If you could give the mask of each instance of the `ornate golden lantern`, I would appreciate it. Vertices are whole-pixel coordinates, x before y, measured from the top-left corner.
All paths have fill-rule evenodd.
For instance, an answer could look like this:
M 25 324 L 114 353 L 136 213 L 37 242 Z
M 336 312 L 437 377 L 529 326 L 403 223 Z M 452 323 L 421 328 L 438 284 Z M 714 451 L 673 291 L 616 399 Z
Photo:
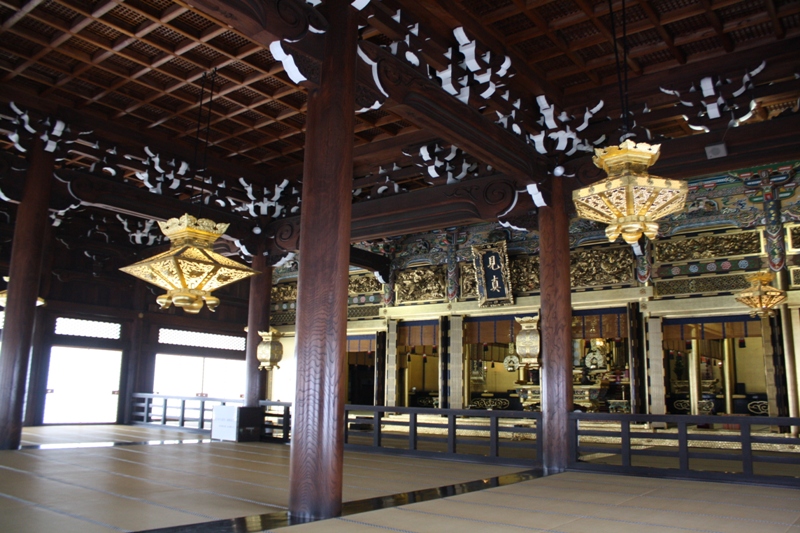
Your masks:
M 741 292 L 736 296 L 736 300 L 746 305 L 752 309 L 750 313 L 752 317 L 757 315 L 762 317 L 775 316 L 774 308 L 785 301 L 787 297 L 784 291 L 773 287 L 769 285 L 773 278 L 772 272 L 759 272 L 746 277 L 751 284 L 749 288 Z
M 214 311 L 221 301 L 210 293 L 221 287 L 259 273 L 250 268 L 213 251 L 212 244 L 229 228 L 227 223 L 217 223 L 208 219 L 197 219 L 187 213 L 179 218 L 172 218 L 165 222 L 159 222 L 162 232 L 172 241 L 170 250 L 132 265 L 121 268 L 122 271 L 167 290 L 167 293 L 158 297 L 157 301 L 162 308 L 167 308 L 173 304 L 184 309 L 186 313 L 197 314 L 202 309 L 204 301 L 210 311 Z
M 257 348 L 257 359 L 260 361 L 259 370 L 264 369 L 270 371 L 275 368 L 279 368 L 278 364 L 282 359 L 283 351 L 283 347 L 279 339 L 282 335 L 279 331 L 274 328 L 270 328 L 268 332 L 258 332 L 262 339 Z
M 643 234 L 653 240 L 659 229 L 655 220 L 684 209 L 688 188 L 685 182 L 671 180 L 649 175 L 648 168 L 657 162 L 661 145 L 637 144 L 629 139 L 618 146 L 595 150 L 594 164 L 607 172 L 608 177 L 604 180 L 573 192 L 573 197 L 579 217 L 608 224 L 606 235 L 612 243 L 621 234 L 626 243 L 635 244 Z

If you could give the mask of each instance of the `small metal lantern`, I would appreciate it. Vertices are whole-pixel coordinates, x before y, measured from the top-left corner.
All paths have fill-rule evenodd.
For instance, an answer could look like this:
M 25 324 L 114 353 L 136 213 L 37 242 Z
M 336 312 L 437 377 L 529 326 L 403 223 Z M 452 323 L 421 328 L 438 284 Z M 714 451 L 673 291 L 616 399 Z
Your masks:
M 534 317 L 514 318 L 520 324 L 522 329 L 516 336 L 516 352 L 520 359 L 520 365 L 534 369 L 540 368 L 540 335 L 538 329 L 539 316 Z
M 264 369 L 270 371 L 275 368 L 279 368 L 278 363 L 282 360 L 283 352 L 283 347 L 278 339 L 283 335 L 273 327 L 267 332 L 260 331 L 257 333 L 261 336 L 262 340 L 257 347 L 257 359 L 260 361 L 259 370 Z

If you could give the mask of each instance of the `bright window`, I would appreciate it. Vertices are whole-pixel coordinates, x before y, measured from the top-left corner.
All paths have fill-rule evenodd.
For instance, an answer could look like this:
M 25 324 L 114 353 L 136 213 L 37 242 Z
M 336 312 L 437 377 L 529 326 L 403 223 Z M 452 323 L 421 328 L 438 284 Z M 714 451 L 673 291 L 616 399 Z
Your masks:
M 113 323 L 58 317 L 56 321 L 55 333 L 61 335 L 65 335 L 112 339 L 120 339 L 121 325 L 117 323 Z
M 193 397 L 202 395 L 209 398 L 238 399 L 243 397 L 246 377 L 245 370 L 245 361 L 237 360 L 164 354 L 157 354 L 156 359 L 153 393 L 164 395 Z
M 162 328 L 159 331 L 159 343 L 184 346 L 189 346 L 244 351 L 245 347 L 245 337 L 195 332 Z

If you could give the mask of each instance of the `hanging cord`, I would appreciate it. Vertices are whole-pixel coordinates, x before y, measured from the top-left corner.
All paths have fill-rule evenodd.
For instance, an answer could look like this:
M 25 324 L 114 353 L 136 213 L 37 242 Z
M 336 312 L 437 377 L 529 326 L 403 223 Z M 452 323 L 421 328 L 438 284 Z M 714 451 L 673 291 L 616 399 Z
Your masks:
M 204 147 L 203 160 L 203 165 L 204 177 L 207 170 L 207 161 L 209 141 L 210 131 L 210 124 L 212 112 L 212 107 L 214 96 L 215 85 L 217 74 L 217 70 L 215 67 L 211 73 L 211 81 L 209 101 L 207 111 L 207 112 Z
M 623 58 L 622 64 L 624 75 L 624 129 L 625 133 L 628 133 L 630 129 L 630 114 L 628 92 L 628 57 L 627 32 L 626 1 L 622 0 L 622 36 Z
M 622 72 L 622 67 L 620 61 L 618 46 L 618 42 L 616 34 L 615 14 L 613 10 L 613 0 L 608 0 L 609 11 L 611 22 L 611 30 L 613 37 L 613 44 L 615 59 L 617 77 L 621 110 L 623 121 L 622 120 L 623 135 L 628 134 L 627 90 L 627 68 L 625 68 L 625 80 L 623 85 Z M 625 1 L 622 0 L 623 32 L 623 53 L 627 61 L 625 13 Z
M 199 102 L 197 124 L 195 140 L 195 145 L 192 165 L 195 175 L 201 174 L 203 183 L 200 187 L 200 197 L 199 201 L 201 208 L 204 202 L 203 193 L 205 181 L 210 130 L 211 111 L 214 95 L 216 76 L 216 68 L 214 68 L 209 77 L 209 73 L 204 73 L 201 78 L 201 89 Z M 203 143 L 203 148 L 202 169 L 198 168 L 197 164 L 201 141 L 203 133 L 202 129 L 202 125 L 204 121 L 203 111 L 205 106 L 204 102 L 206 85 L 210 76 L 210 84 L 209 99 L 205 121 L 205 139 Z

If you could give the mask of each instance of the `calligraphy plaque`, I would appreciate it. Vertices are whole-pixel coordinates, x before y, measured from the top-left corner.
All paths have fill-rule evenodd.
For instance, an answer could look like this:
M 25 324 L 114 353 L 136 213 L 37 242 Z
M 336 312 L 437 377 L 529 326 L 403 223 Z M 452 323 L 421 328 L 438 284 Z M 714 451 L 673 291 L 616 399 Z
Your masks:
M 474 246 L 472 247 L 480 307 L 508 304 L 514 304 L 509 272 L 506 240 L 494 243 Z

